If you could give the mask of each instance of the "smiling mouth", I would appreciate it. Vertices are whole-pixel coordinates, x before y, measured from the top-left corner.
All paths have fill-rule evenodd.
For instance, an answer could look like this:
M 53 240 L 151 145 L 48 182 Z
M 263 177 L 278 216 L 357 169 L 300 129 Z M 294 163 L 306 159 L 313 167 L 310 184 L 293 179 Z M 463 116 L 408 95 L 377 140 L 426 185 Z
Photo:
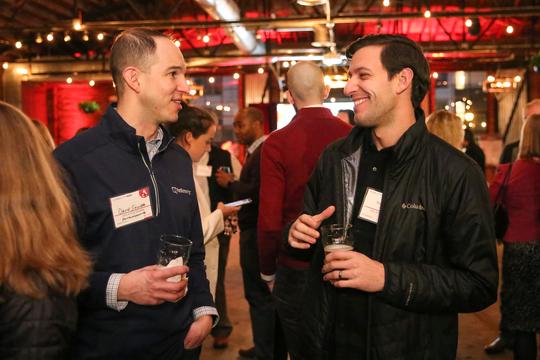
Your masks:
M 355 106 L 358 106 L 362 104 L 368 100 L 368 97 L 364 97 L 360 98 L 353 100 Z

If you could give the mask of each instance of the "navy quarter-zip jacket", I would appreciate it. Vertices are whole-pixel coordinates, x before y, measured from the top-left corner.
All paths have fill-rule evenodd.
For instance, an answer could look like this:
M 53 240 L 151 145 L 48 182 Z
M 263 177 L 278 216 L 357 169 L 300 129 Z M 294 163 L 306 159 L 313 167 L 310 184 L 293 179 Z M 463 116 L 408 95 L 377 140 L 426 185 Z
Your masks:
M 89 279 L 90 287 L 79 296 L 79 322 L 73 357 L 77 359 L 101 358 L 174 359 L 182 354 L 183 338 L 193 320 L 193 309 L 204 306 L 214 306 L 205 273 L 203 237 L 192 172 L 192 162 L 188 154 L 176 144 L 166 130 L 160 150 L 150 162 L 148 157 L 144 137 L 136 136 L 135 130 L 124 121 L 113 107 L 109 108 L 99 124 L 58 147 L 54 154 L 67 173 L 67 180 L 73 191 L 72 195 L 76 204 L 79 236 L 84 247 L 91 253 L 94 263 L 93 272 Z M 190 269 L 187 295 L 177 303 L 168 302 L 155 306 L 141 306 L 130 302 L 122 312 L 114 310 L 106 306 L 106 287 L 111 273 L 126 273 L 156 263 L 161 234 L 178 234 L 190 238 L 193 242 L 189 264 Z M 148 187 L 153 213 L 152 218 L 121 227 L 116 230 L 111 210 L 111 198 Z

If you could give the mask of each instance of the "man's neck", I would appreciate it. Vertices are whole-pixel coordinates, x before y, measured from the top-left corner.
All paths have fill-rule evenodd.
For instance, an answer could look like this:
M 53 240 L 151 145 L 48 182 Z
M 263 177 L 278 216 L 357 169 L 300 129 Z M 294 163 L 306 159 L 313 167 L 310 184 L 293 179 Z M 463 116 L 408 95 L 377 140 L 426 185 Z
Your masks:
M 372 136 L 373 142 L 378 150 L 390 147 L 395 145 L 403 135 L 416 121 L 414 113 L 414 109 L 411 109 L 392 116 L 392 119 L 379 126 L 372 129 Z
M 143 109 L 142 109 L 136 104 L 132 105 L 128 103 L 118 101 L 117 111 L 122 118 L 125 122 L 136 130 L 136 135 L 144 137 L 146 141 L 153 139 L 156 135 L 159 125 L 156 123 L 150 122 Z

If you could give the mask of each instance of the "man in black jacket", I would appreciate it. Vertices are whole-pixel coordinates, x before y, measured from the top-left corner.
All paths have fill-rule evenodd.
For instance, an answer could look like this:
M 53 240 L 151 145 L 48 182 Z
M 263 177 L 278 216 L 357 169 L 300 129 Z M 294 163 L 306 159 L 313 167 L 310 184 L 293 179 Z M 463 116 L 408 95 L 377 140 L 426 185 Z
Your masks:
M 427 132 L 420 104 L 428 88 L 429 68 L 420 48 L 412 40 L 396 35 L 374 35 L 361 38 L 348 47 L 347 56 L 351 60 L 345 94 L 352 97 L 357 125 L 348 137 L 333 144 L 324 152 L 308 184 L 304 199 L 305 211 L 292 225 L 287 236 L 291 251 L 313 251 L 312 272 L 305 298 L 305 331 L 301 335 L 311 352 L 308 359 L 456 359 L 458 313 L 482 310 L 496 300 L 498 275 L 493 226 L 485 180 L 471 159 L 441 140 Z M 331 223 L 352 225 L 349 233 L 354 241 L 354 251 L 324 252 L 319 236 L 318 226 Z
M 187 350 L 198 347 L 211 330 L 213 316 L 217 316 L 204 270 L 204 248 L 200 218 L 192 172 L 192 162 L 188 154 L 175 143 L 162 124 L 176 121 L 182 97 L 189 90 L 185 78 L 185 63 L 181 52 L 169 39 L 160 33 L 141 29 L 124 30 L 116 39 L 111 50 L 111 68 L 118 95 L 118 106 L 109 108 L 99 125 L 63 144 L 54 153 L 68 175 L 79 210 L 79 237 L 94 259 L 94 268 L 89 280 L 89 288 L 79 297 L 79 324 L 72 357 L 76 359 L 183 359 Z M 191 256 L 187 265 L 162 268 L 156 266 L 161 234 L 176 234 L 192 239 Z M 177 283 L 169 278 L 183 276 Z

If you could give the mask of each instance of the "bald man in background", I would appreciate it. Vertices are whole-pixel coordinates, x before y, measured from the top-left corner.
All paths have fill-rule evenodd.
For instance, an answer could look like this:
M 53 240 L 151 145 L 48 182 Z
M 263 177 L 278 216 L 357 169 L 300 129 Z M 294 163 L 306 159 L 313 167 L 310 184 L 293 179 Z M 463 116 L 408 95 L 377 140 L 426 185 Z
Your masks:
M 329 88 L 324 85 L 324 75 L 318 66 L 309 62 L 299 62 L 287 72 L 287 98 L 296 110 L 296 115 L 287 126 L 272 133 L 263 145 L 261 157 L 260 196 L 258 226 L 258 236 L 261 276 L 273 291 L 273 296 L 289 354 L 293 360 L 301 357 L 301 348 L 299 344 L 299 326 L 301 309 L 300 298 L 303 291 L 310 259 L 303 257 L 298 257 L 283 247 L 283 231 L 302 211 L 305 187 L 320 155 L 327 145 L 337 139 L 346 136 L 352 127 L 343 122 L 322 105 L 324 99 L 328 96 Z

